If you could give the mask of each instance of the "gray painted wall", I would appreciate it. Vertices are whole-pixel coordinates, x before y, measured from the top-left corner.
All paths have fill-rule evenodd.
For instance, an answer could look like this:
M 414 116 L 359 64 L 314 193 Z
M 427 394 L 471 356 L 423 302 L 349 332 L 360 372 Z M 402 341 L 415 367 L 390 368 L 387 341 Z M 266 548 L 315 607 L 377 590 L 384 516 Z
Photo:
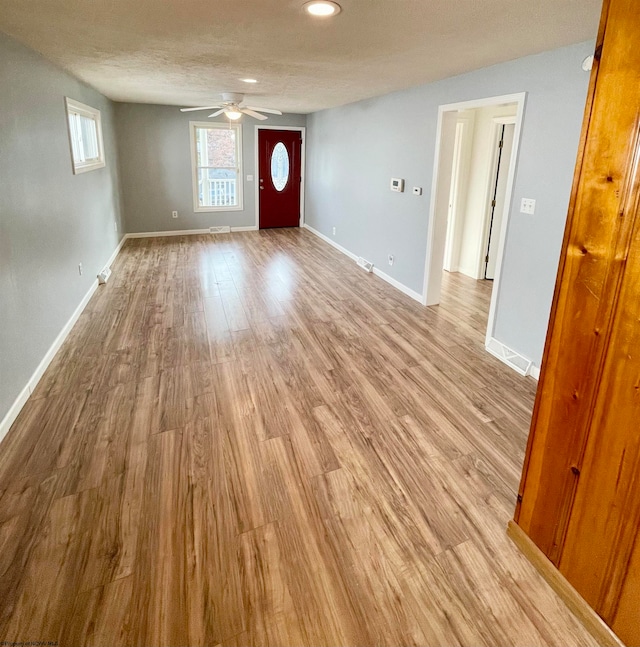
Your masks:
M 422 293 L 438 105 L 522 92 L 528 93 L 500 288 L 495 333 L 497 339 L 540 365 L 566 216 L 589 77 L 581 68 L 581 62 L 593 49 L 593 43 L 587 42 L 501 64 L 405 91 L 309 115 L 307 137 L 306 223 L 331 238 L 332 227 L 336 227 L 335 241 L 352 252 L 368 259 L 383 271 L 415 291 Z M 537 199 L 535 216 L 522 215 L 517 210 L 522 197 Z M 390 177 L 406 178 L 406 190 L 402 195 L 389 191 Z M 411 193 L 412 186 L 423 186 L 424 194 L 418 198 Z M 387 265 L 387 254 L 395 255 L 394 266 Z
M 100 94 L 46 61 L 39 55 L 0 33 L 0 213 L 0 421 L 4 417 L 15 400 L 115 249 L 122 235 L 112 104 Z M 106 160 L 105 168 L 73 176 L 64 101 L 66 95 L 101 110 Z M 84 266 L 83 276 L 78 271 L 79 262 Z
M 244 194 L 244 210 L 195 213 L 193 206 L 192 174 L 189 121 L 203 121 L 228 123 L 224 117 L 210 120 L 206 118 L 211 111 L 181 113 L 177 107 L 140 104 L 117 103 L 116 108 L 117 130 L 125 220 L 128 233 L 200 229 L 216 226 L 248 227 L 255 225 L 255 182 L 246 182 L 246 175 L 255 175 L 255 125 L 274 126 L 306 126 L 306 115 L 269 116 L 268 120 L 259 122 L 246 116 L 242 118 Z M 173 210 L 179 211 L 179 219 L 173 219 L 170 215 Z

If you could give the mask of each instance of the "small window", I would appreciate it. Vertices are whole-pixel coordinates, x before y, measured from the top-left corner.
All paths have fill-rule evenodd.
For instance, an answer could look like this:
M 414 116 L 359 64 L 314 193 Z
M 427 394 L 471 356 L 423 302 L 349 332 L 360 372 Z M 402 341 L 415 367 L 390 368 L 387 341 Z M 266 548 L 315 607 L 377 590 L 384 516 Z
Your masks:
M 283 191 L 287 184 L 289 177 L 289 157 L 288 152 L 285 146 L 282 142 L 278 142 L 274 148 L 271 160 L 271 171 L 272 181 L 276 190 L 279 192 Z
M 66 105 L 74 175 L 104 167 L 105 163 L 102 134 L 100 111 L 91 107 L 66 97 Z
M 241 155 L 241 126 L 236 124 L 224 124 L 191 122 L 192 159 L 194 196 L 194 208 L 197 212 L 241 210 L 242 206 Z

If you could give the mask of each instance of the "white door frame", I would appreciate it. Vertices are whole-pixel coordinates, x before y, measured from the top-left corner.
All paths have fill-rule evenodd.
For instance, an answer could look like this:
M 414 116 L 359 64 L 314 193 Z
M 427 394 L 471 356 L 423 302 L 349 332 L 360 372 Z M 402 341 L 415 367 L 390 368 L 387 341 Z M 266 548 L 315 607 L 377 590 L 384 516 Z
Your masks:
M 514 138 L 509 173 L 507 182 L 504 211 L 499 236 L 498 255 L 491 299 L 485 343 L 488 345 L 494 334 L 497 300 L 499 292 L 506 235 L 513 196 L 514 182 L 527 92 L 518 93 L 443 105 L 439 106 L 438 115 L 432 184 L 430 202 L 424 279 L 422 299 L 423 305 L 434 305 L 440 302 L 441 281 L 430 281 L 434 272 L 443 273 L 442 262 L 434 262 L 442 257 L 442 254 L 436 254 L 436 245 L 444 245 L 444 240 L 435 240 L 435 220 L 441 150 L 442 129 L 444 113 L 455 112 L 509 103 L 517 103 Z
M 300 217 L 299 226 L 303 228 L 304 222 L 305 190 L 305 171 L 306 149 L 306 127 L 274 126 L 268 126 L 256 124 L 255 127 L 254 163 L 255 173 L 254 177 L 255 187 L 255 228 L 259 230 L 259 130 L 266 130 L 298 131 L 301 132 L 301 171 L 300 204 Z

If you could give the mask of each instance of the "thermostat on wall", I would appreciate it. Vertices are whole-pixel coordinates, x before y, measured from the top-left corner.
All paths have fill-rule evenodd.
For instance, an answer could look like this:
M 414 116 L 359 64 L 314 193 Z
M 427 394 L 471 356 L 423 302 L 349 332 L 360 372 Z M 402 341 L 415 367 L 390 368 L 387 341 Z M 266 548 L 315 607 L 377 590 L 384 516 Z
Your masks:
M 392 191 L 397 192 L 403 192 L 404 190 L 404 180 L 399 178 L 392 178 L 391 180 L 390 187 Z

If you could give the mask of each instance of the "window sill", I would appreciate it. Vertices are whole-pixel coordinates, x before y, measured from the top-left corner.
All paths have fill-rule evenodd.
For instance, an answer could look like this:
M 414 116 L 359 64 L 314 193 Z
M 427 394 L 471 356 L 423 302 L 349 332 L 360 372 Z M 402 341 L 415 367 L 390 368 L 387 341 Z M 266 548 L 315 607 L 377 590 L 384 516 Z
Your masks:
M 242 205 L 237 206 L 219 207 L 200 207 L 194 208 L 194 212 L 197 213 L 226 212 L 235 211 L 241 211 L 244 209 Z
M 76 175 L 106 167 L 106 163 L 103 161 L 97 162 L 85 165 L 73 166 L 73 171 L 74 175 Z

